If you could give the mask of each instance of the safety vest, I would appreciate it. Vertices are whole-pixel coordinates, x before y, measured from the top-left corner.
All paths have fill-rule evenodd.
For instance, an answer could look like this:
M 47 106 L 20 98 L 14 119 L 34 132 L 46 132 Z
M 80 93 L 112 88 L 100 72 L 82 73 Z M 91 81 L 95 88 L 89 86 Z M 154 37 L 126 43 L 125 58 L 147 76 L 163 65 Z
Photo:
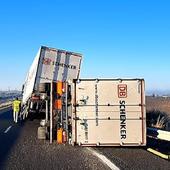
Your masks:
M 13 108 L 14 112 L 19 112 L 20 111 L 20 107 L 21 101 L 17 100 L 14 100 L 13 103 Z

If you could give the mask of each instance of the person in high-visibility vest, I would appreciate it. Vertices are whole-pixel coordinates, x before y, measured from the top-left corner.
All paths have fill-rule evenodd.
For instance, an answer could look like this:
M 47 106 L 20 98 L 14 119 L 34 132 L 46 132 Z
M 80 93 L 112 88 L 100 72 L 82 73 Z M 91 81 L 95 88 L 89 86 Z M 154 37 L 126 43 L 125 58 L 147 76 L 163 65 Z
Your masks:
M 15 123 L 17 123 L 18 119 L 18 117 L 20 110 L 21 106 L 21 102 L 20 99 L 19 101 L 17 97 L 13 102 L 13 118 Z

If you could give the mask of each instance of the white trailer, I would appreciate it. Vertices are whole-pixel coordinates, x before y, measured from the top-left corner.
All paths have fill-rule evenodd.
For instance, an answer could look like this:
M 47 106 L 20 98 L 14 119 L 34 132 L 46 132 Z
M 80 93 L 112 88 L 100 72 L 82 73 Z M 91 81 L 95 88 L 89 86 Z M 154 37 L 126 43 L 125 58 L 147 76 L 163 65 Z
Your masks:
M 41 119 L 45 119 L 44 127 L 39 127 L 38 130 L 39 138 L 44 139 L 46 135 L 50 136 L 50 143 L 52 143 L 53 137 L 53 133 L 56 127 L 59 123 L 58 117 L 60 114 L 60 124 L 62 124 L 63 110 L 63 105 L 60 111 L 57 107 L 59 106 L 55 103 L 58 103 L 60 97 L 65 98 L 65 96 L 59 96 L 56 89 L 58 82 L 66 82 L 70 80 L 77 79 L 79 78 L 80 68 L 82 58 L 82 54 L 67 51 L 58 49 L 51 48 L 42 46 L 39 50 L 33 62 L 27 75 L 25 83 L 23 88 L 22 109 L 22 115 L 24 120 L 28 115 L 32 119 L 38 116 L 41 116 Z M 46 129 L 49 129 L 46 127 L 50 127 L 50 132 Z M 65 113 L 66 120 L 68 115 Z M 49 121 L 51 125 L 47 125 Z M 67 126 L 67 123 L 64 124 Z
M 84 146 L 146 146 L 146 116 L 144 79 L 79 79 L 80 67 L 82 58 L 82 54 L 46 47 L 41 47 L 38 52 L 29 71 L 24 85 L 22 102 L 23 108 L 23 117 L 29 113 L 35 115 L 40 112 L 44 117 L 46 123 L 44 128 L 46 129 L 45 133 L 50 136 L 50 144 L 53 140 L 53 133 L 57 133 L 57 142 L 59 143 L 71 141 L 74 144 L 78 144 Z M 45 138 L 45 135 L 40 137 Z
M 71 52 L 63 50 L 46 47 L 42 46 L 39 50 L 31 66 L 26 78 L 25 85 L 24 83 L 23 96 L 22 103 L 25 104 L 31 96 L 32 95 L 34 91 L 38 90 L 38 88 L 39 84 L 44 83 L 49 83 L 53 82 L 62 81 L 62 82 L 70 80 L 79 78 L 80 68 L 82 57 L 82 55 L 78 53 Z
M 73 102 L 72 121 L 72 144 L 78 144 L 84 146 L 146 146 L 146 117 L 145 98 L 145 94 L 144 79 L 81 79 L 79 80 L 75 80 L 72 89 Z

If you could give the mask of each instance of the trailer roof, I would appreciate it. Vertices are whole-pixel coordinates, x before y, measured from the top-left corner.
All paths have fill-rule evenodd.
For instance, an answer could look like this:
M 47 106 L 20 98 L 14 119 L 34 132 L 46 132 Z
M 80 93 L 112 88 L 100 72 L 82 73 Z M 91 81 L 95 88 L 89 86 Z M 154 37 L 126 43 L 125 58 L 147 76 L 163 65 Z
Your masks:
M 74 79 L 74 81 L 97 81 L 95 80 L 104 81 L 132 81 L 133 79 L 133 81 L 137 80 L 142 81 L 143 80 L 144 82 L 144 78 L 84 78 L 80 79 Z
M 41 46 L 41 49 L 45 49 L 46 50 L 59 52 L 73 55 L 80 57 L 82 57 L 82 54 L 81 53 L 77 53 L 65 50 L 63 50 L 55 48 L 45 46 Z

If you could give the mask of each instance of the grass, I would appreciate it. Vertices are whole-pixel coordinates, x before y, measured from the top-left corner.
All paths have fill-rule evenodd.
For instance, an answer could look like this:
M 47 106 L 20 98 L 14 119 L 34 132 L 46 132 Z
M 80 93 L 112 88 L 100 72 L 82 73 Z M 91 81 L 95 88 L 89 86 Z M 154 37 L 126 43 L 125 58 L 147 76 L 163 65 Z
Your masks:
M 170 121 L 170 98 L 165 98 L 167 99 L 160 97 L 146 97 L 146 111 L 147 109 L 146 115 L 147 127 L 153 127 L 165 130 L 166 129 L 167 129 L 168 124 Z

